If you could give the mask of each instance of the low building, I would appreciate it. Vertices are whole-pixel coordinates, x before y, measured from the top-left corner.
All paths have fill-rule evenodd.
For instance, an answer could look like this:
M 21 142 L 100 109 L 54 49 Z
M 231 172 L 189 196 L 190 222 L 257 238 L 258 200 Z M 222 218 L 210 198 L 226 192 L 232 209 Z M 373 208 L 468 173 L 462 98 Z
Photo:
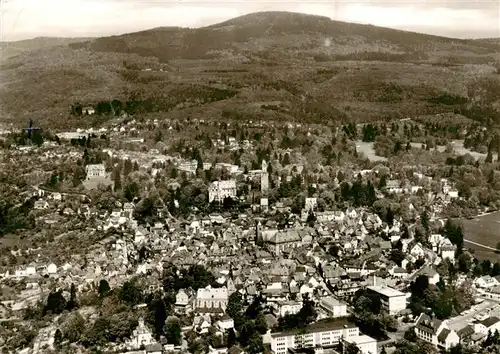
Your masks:
M 347 304 L 334 298 L 335 297 L 325 297 L 320 300 L 320 307 L 331 317 L 337 318 L 340 317 L 346 317 L 347 315 Z
M 276 354 L 287 354 L 289 349 L 306 348 L 328 347 L 336 345 L 343 339 L 348 340 L 359 336 L 359 328 L 347 321 L 320 321 L 310 325 L 305 328 L 283 332 L 271 333 L 271 350 Z
M 382 310 L 387 312 L 390 314 L 396 314 L 401 311 L 406 309 L 406 294 L 392 288 L 383 286 L 368 286 L 367 290 L 376 294 L 380 297 Z
M 378 352 L 376 339 L 366 335 L 360 335 L 358 336 L 349 338 L 344 340 L 345 343 L 350 343 L 355 345 L 359 349 L 359 353 L 362 354 L 377 354 Z

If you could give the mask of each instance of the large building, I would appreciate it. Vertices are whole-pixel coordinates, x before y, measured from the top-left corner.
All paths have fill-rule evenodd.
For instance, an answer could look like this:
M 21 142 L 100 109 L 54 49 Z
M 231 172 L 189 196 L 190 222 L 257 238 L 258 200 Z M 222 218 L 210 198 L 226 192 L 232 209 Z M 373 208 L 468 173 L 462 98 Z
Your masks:
M 203 308 L 209 308 L 207 309 L 216 308 L 220 308 L 225 311 L 228 303 L 228 291 L 226 287 L 218 288 L 212 288 L 209 286 L 206 288 L 198 289 L 197 293 L 196 302 L 196 306 L 198 309 Z
M 294 330 L 285 332 L 271 333 L 271 350 L 276 354 L 287 354 L 289 349 L 305 348 L 330 347 L 339 344 L 342 339 L 349 340 L 359 336 L 359 329 L 354 324 L 347 321 L 322 321 L 314 323 L 303 329 Z
M 214 201 L 218 202 L 222 202 L 225 198 L 229 197 L 231 198 L 235 198 L 237 194 L 236 185 L 236 180 L 228 180 L 226 181 L 215 181 L 210 185 L 209 190 L 209 203 Z
M 392 288 L 383 286 L 368 286 L 367 290 L 376 294 L 380 297 L 381 303 L 381 307 L 382 311 L 388 312 L 390 314 L 396 314 L 406 309 L 406 294 Z

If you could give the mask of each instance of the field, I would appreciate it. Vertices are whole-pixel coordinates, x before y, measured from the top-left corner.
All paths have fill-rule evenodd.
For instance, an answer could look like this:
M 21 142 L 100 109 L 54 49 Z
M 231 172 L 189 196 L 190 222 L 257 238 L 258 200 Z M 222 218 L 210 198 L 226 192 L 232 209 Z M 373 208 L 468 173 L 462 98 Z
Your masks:
M 464 230 L 464 239 L 495 249 L 498 242 L 500 242 L 500 212 L 480 216 L 474 219 L 467 219 L 459 220 Z M 465 242 L 465 247 L 473 250 L 476 258 L 481 259 L 488 259 L 494 262 L 500 261 L 500 253 L 495 253 L 495 251 L 480 246 Z

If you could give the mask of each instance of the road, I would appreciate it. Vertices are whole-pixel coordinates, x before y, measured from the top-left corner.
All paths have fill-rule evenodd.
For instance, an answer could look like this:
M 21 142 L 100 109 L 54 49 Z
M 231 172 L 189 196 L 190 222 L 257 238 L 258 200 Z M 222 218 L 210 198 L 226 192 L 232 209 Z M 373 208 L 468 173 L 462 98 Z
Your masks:
M 496 251 L 494 252 L 498 251 L 497 249 L 489 246 L 474 242 L 475 241 L 469 241 L 471 240 L 464 239 L 463 241 L 467 243 L 473 244 L 489 250 Z

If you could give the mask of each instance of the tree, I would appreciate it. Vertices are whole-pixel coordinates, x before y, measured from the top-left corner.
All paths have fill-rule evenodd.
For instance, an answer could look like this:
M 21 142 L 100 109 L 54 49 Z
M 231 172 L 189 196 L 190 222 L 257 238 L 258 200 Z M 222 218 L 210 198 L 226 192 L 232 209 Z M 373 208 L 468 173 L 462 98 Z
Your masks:
M 79 341 L 85 328 L 85 321 L 83 317 L 78 312 L 74 312 L 64 323 L 63 328 L 63 332 L 64 338 L 68 340 L 71 344 Z
M 111 290 L 109 284 L 105 279 L 101 279 L 99 283 L 99 285 L 98 292 L 100 297 L 105 297 L 109 292 Z
M 281 163 L 285 166 L 288 166 L 290 163 L 290 156 L 287 152 L 284 156 L 283 161 L 283 163 Z
M 127 184 L 124 189 L 124 197 L 130 202 L 131 202 L 136 198 L 138 194 L 139 188 L 136 182 L 132 182 L 128 184 Z
M 63 339 L 62 333 L 59 328 L 55 331 L 54 338 L 54 348 L 58 350 L 62 349 L 61 348 L 62 343 Z
M 165 337 L 167 340 L 168 344 L 180 345 L 182 341 L 182 332 L 181 327 L 179 322 L 176 318 L 175 320 L 169 320 L 165 325 L 164 331 Z
M 43 313 L 46 314 L 50 312 L 53 314 L 59 314 L 63 312 L 66 308 L 66 301 L 63 295 L 62 294 L 62 290 L 58 290 L 60 291 L 52 292 L 50 293 L 47 299 L 47 303 L 45 307 L 44 308 Z
M 236 334 L 234 330 L 232 328 L 227 331 L 227 348 L 231 348 L 232 347 L 237 343 Z
M 346 354 L 358 354 L 361 352 L 360 350 L 355 343 L 346 343 L 345 346 L 343 353 Z
M 255 320 L 255 328 L 260 334 L 264 334 L 267 332 L 268 328 L 266 319 L 264 313 L 261 311 L 260 311 L 257 316 Z
M 76 295 L 76 288 L 74 284 L 72 282 L 70 290 L 70 299 L 67 303 L 67 304 L 66 308 L 70 311 L 78 307 L 78 303 Z
M 496 246 L 496 252 L 499 253 L 500 251 L 500 242 L 498 242 Z
M 118 295 L 120 300 L 130 305 L 135 305 L 139 304 L 142 300 L 142 291 L 139 287 L 136 280 L 131 280 L 124 283 L 120 290 Z
M 318 315 L 318 314 L 315 308 L 315 304 L 314 301 L 309 298 L 309 294 L 305 294 L 303 297 L 303 305 L 297 315 L 302 323 L 306 324 L 306 325 L 315 321 Z
M 234 292 L 229 296 L 227 305 L 226 310 L 227 315 L 231 317 L 234 321 L 236 330 L 240 328 L 244 321 L 243 310 L 244 310 L 243 303 L 242 295 L 238 292 Z
M 31 139 L 32 143 L 38 146 L 40 146 L 43 144 L 44 140 L 44 138 L 42 134 L 38 131 L 34 131 L 32 134 Z
M 247 348 L 247 352 L 250 354 L 259 354 L 264 352 L 264 346 L 262 336 L 257 333 L 254 333 L 251 337 Z
M 165 323 L 167 319 L 167 310 L 163 299 L 156 297 L 149 305 L 148 303 L 148 308 L 150 312 L 150 318 L 151 318 L 150 322 L 152 322 L 154 330 L 154 334 L 157 339 L 164 334 Z

